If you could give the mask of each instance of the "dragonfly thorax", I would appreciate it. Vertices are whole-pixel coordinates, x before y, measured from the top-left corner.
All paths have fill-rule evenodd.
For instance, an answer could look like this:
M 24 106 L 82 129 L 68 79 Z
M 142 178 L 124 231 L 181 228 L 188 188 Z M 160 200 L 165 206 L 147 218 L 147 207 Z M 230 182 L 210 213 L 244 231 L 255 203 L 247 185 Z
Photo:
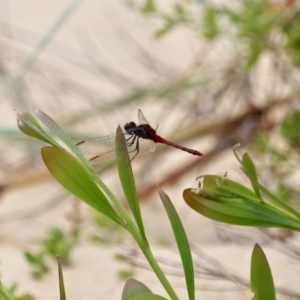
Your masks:
M 124 125 L 124 129 L 128 135 L 129 134 L 132 135 L 137 127 L 136 123 L 134 122 L 129 122 Z

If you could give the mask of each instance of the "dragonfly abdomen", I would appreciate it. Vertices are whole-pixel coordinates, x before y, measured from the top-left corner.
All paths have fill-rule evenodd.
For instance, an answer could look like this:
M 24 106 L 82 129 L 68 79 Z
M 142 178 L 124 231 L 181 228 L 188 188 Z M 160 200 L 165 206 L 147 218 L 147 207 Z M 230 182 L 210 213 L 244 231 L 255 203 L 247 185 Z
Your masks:
M 160 143 L 168 145 L 178 149 L 189 153 L 193 155 L 199 156 L 203 156 L 203 154 L 201 152 L 176 144 L 164 139 L 161 137 L 157 135 L 154 141 L 157 143 Z

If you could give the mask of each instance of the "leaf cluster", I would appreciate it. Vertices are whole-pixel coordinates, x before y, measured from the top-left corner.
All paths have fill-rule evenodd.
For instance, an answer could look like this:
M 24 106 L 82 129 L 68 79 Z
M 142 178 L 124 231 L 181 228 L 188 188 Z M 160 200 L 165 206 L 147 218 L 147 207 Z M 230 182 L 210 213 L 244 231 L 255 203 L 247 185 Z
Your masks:
M 116 140 L 116 157 L 118 172 L 125 197 L 130 208 L 131 215 L 129 215 L 125 208 L 94 172 L 80 153 L 75 157 L 73 153 L 66 150 L 44 130 L 32 116 L 26 113 L 17 113 L 19 128 L 28 135 L 48 142 L 52 145 L 42 148 L 41 153 L 46 166 L 55 179 L 66 189 L 83 201 L 122 227 L 132 235 L 149 264 L 171 299 L 179 299 L 175 291 L 162 271 L 153 255 L 147 239 L 139 204 L 133 175 L 127 150 L 124 146 L 126 142 L 120 128 L 117 129 Z M 188 205 L 198 212 L 212 219 L 232 224 L 265 227 L 278 227 L 300 230 L 300 213 L 295 210 L 260 184 L 255 166 L 250 156 L 246 153 L 240 159 L 234 148 L 234 153 L 241 166 L 242 170 L 249 180 L 252 187 L 252 190 L 236 182 L 223 177 L 212 175 L 203 175 L 203 186 L 196 190 L 189 189 L 184 191 L 184 198 Z M 169 198 L 159 187 L 158 192 L 170 222 L 181 259 L 186 284 L 188 299 L 195 299 L 195 284 L 193 262 L 190 246 L 183 226 L 174 206 Z M 266 258 L 259 245 L 255 245 L 252 255 L 251 266 L 251 287 L 254 294 L 254 299 L 275 299 L 275 290 L 271 272 Z M 129 279 L 123 289 L 122 300 L 139 299 L 167 299 L 153 292 L 144 284 L 134 279 Z M 35 111 L 38 117 L 56 137 L 60 138 L 71 150 L 76 147 L 67 134 L 49 116 L 39 111 Z M 66 299 L 61 266 L 59 261 L 60 299 Z

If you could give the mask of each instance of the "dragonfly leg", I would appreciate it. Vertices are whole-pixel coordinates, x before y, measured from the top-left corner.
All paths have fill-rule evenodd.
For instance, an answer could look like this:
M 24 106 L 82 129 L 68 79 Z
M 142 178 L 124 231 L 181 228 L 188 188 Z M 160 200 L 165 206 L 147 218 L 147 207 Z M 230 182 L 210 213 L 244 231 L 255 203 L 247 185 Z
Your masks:
M 126 143 L 127 147 L 131 147 L 134 143 L 136 139 L 137 136 L 136 135 L 132 135 L 128 138 L 124 140 L 126 140 Z
M 136 138 L 136 145 L 135 149 L 130 152 L 136 152 L 134 156 L 130 159 L 130 162 L 132 162 L 134 158 L 138 155 L 139 151 L 139 137 L 137 136 L 135 136 L 134 141 Z
M 130 147 L 136 143 L 135 147 L 136 148 L 130 151 L 129 152 L 129 153 L 136 152 L 132 158 L 131 157 L 130 162 L 138 155 L 139 151 L 139 137 L 136 135 L 131 135 L 130 137 L 126 139 L 127 148 L 128 147 Z

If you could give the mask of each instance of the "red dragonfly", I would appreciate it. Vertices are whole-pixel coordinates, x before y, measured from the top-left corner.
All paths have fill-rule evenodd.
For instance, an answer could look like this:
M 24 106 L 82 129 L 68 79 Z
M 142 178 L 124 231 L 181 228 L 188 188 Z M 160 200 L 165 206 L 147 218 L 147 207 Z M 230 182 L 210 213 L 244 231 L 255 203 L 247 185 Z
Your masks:
M 176 144 L 164 139 L 156 133 L 156 130 L 151 127 L 141 110 L 139 108 L 138 113 L 139 126 L 134 122 L 127 122 L 124 126 L 126 141 L 126 145 L 132 161 L 139 153 L 154 152 L 156 147 L 156 143 L 160 143 L 168 145 L 197 156 L 202 156 L 203 154 L 198 151 Z M 91 164 L 96 164 L 109 161 L 115 159 L 115 134 L 105 136 L 82 141 L 76 144 L 83 154 L 95 155 L 90 160 Z

